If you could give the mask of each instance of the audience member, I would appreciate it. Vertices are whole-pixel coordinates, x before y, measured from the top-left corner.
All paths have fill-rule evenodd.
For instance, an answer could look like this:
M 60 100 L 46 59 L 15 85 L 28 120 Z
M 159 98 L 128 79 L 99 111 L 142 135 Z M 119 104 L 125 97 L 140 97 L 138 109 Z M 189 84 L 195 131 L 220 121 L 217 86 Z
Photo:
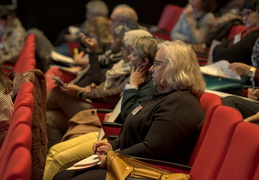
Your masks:
M 207 35 L 209 31 L 212 27 L 214 22 L 214 16 L 212 12 L 213 12 L 216 7 L 215 1 L 213 0 L 191 0 L 187 6 L 182 13 L 177 23 L 173 29 L 171 33 L 171 39 L 176 40 L 181 40 L 188 43 L 193 44 L 201 44 L 205 42 Z
M 111 150 L 117 150 L 117 152 L 127 155 L 143 157 L 169 161 L 186 164 L 189 158 L 195 142 L 201 129 L 204 117 L 204 113 L 200 105 L 198 97 L 204 92 L 205 83 L 201 74 L 196 55 L 192 48 L 179 40 L 174 42 L 165 42 L 158 45 L 158 50 L 153 65 L 150 69 L 153 79 L 153 84 L 158 92 L 150 101 L 143 103 L 131 113 L 129 113 L 125 121 L 124 126 L 119 136 L 116 140 L 109 143 L 101 141 L 95 143 L 93 149 L 96 153 L 102 159 L 102 163 L 100 167 L 104 167 L 106 162 L 106 153 Z M 54 178 L 55 180 L 62 179 L 78 178 L 101 179 L 105 179 L 107 170 L 97 167 L 87 171 L 87 169 L 80 171 L 64 171 L 58 174 Z M 170 141 L 167 141 L 168 137 L 170 137 Z
M 48 129 L 49 147 L 50 147 L 60 141 L 62 136 L 67 130 L 67 123 L 69 119 L 82 110 L 88 109 L 92 108 L 91 100 L 96 100 L 108 103 L 117 103 L 120 95 L 122 91 L 122 87 L 124 86 L 124 80 L 128 77 L 130 72 L 129 60 L 128 56 L 131 51 L 136 39 L 143 36 L 152 36 L 149 32 L 142 30 L 131 30 L 133 31 L 126 32 L 124 38 L 124 42 L 122 50 L 122 59 L 118 63 L 114 64 L 112 68 L 106 72 L 106 79 L 99 85 L 92 84 L 83 88 L 73 84 L 68 84 L 62 87 L 57 87 L 52 90 L 49 94 L 47 100 L 47 119 Z M 97 59 L 96 53 L 93 53 L 93 58 Z M 87 42 L 89 40 L 86 38 Z
M 162 40 L 151 37 L 140 37 L 136 42 L 133 48 L 133 52 L 129 55 L 131 67 L 131 75 L 129 79 L 129 83 L 126 86 L 123 95 L 120 115 L 116 118 L 121 120 L 119 121 L 123 123 L 128 113 L 129 113 L 142 102 L 143 102 L 152 97 L 152 96 L 157 90 L 153 87 L 150 75 L 148 71 L 152 65 L 154 60 L 157 49 L 157 43 L 161 42 Z M 75 163 L 81 159 L 94 154 L 91 148 L 93 145 L 93 143 L 97 141 L 97 137 L 96 132 L 92 133 L 89 133 L 89 122 L 85 127 L 85 134 L 73 139 L 62 142 L 53 146 L 49 151 L 43 179 L 52 179 L 55 174 L 71 166 Z M 82 122 L 82 121 L 86 122 L 90 118 L 86 111 L 82 111 L 71 119 L 82 118 L 78 121 Z M 56 163 L 58 159 L 62 159 L 62 163 Z
M 102 71 L 102 77 L 97 76 L 96 74 L 99 68 L 89 70 L 88 66 L 90 62 L 89 60 L 92 53 L 84 53 L 82 50 L 78 55 L 74 56 L 75 66 L 64 69 L 67 71 L 77 72 L 76 76 L 72 83 L 79 85 L 81 87 L 88 85 L 93 82 L 98 85 L 105 79 L 105 73 L 106 72 Z M 109 31 L 109 22 L 107 18 L 101 16 L 97 16 L 86 23 L 86 28 L 89 34 L 88 37 L 93 38 L 98 42 L 96 44 L 97 46 L 95 51 L 99 56 L 108 50 L 106 49 L 110 49 L 110 44 L 113 38 Z M 58 77 L 64 82 L 68 82 L 74 78 L 74 74 L 67 74 L 67 76 L 61 76 L 65 74 L 62 72 L 64 68 L 63 66 L 51 66 L 45 74 L 46 75 L 46 79 L 47 93 L 49 93 L 53 88 L 57 86 L 53 80 L 48 75 Z M 98 61 L 91 62 L 98 65 L 101 58 L 98 57 Z M 97 67 L 93 64 L 89 66 Z M 102 69 L 106 66 L 101 66 Z M 91 71 L 94 70 L 94 72 Z M 118 62 L 118 57 L 117 60 Z
M 236 109 L 241 113 L 243 117 L 245 122 L 252 122 L 258 124 L 259 124 L 259 112 L 258 114 L 259 108 L 259 103 L 257 102 L 259 97 L 259 91 L 258 89 L 254 89 L 255 87 L 247 89 L 249 90 L 248 91 L 248 99 L 239 97 L 237 96 L 228 96 L 223 98 L 222 100 L 222 104 L 228 106 L 232 107 Z M 259 44 L 259 38 L 258 38 L 254 46 L 252 56 L 251 58 L 253 66 L 248 65 L 243 63 L 232 63 L 229 65 L 229 69 L 236 73 L 236 74 L 244 76 L 247 76 L 252 83 L 255 86 L 255 84 L 259 84 L 259 76 L 258 65 L 259 51 L 259 47 L 258 42 Z M 255 101 L 250 101 L 253 100 Z
M 0 6 L 0 63 L 7 62 L 12 64 L 16 64 L 15 63 L 22 50 L 24 43 L 26 35 L 26 32 L 19 19 L 18 19 L 13 11 L 9 9 L 5 6 Z
M 259 27 L 258 19 L 256 11 L 257 11 L 257 7 L 256 5 L 258 1 L 259 0 L 247 0 L 243 7 L 243 19 L 246 30 L 241 34 L 236 35 L 235 38 L 226 42 L 216 46 L 213 51 L 213 62 L 215 62 L 221 60 L 226 60 L 230 62 L 230 63 L 235 62 L 242 62 L 246 64 L 250 64 L 250 60 L 253 46 L 255 42 L 259 35 L 259 30 L 258 25 Z
M 76 42 L 79 46 L 81 41 L 80 40 L 80 33 L 83 33 L 88 34 L 87 28 L 86 30 L 85 27 L 88 20 L 92 20 L 94 17 L 99 16 L 104 17 L 108 17 L 109 11 L 107 4 L 104 1 L 100 0 L 90 0 L 90 1 L 86 3 L 86 8 L 85 21 L 80 25 L 79 26 L 81 27 L 74 26 L 70 26 L 61 31 L 57 38 L 55 45 L 55 51 L 66 56 L 68 56 L 72 57 L 73 55 L 67 42 Z
M 103 76 L 98 80 L 102 80 L 99 82 L 101 82 L 106 79 L 105 78 L 104 73 L 109 69 L 116 63 L 120 60 L 121 56 L 121 44 L 122 38 L 125 32 L 129 30 L 137 29 L 141 28 L 140 27 L 137 22 L 138 17 L 137 16 L 136 12 L 132 8 L 127 5 L 122 4 L 115 7 L 111 15 L 110 26 L 110 31 L 114 36 L 114 40 L 112 44 L 110 49 L 106 51 L 102 54 L 98 56 L 98 59 L 100 63 L 101 69 Z M 90 73 L 89 73 L 87 69 L 86 69 L 78 75 L 78 76 L 71 82 L 80 86 L 84 86 L 89 85 L 89 81 L 88 83 L 82 82 L 81 81 L 86 78 L 87 79 Z M 68 82 L 72 80 L 71 76 L 63 76 L 64 73 L 63 73 L 55 68 L 48 71 L 47 74 L 49 74 L 53 76 L 57 76 L 62 80 L 65 82 Z M 47 83 L 47 92 L 50 92 L 51 89 L 56 86 L 56 85 L 52 83 L 53 81 L 47 76 L 46 75 Z M 121 26 L 121 29 L 116 27 Z M 98 81 L 94 83 L 98 84 Z M 124 26 L 122 29 L 122 25 Z
M 0 148 L 2 144 L 6 135 L 13 113 L 13 104 L 11 96 L 12 87 L 12 83 L 11 82 L 6 76 L 1 67 L 0 68 L 0 100 L 1 104 L 0 113 Z

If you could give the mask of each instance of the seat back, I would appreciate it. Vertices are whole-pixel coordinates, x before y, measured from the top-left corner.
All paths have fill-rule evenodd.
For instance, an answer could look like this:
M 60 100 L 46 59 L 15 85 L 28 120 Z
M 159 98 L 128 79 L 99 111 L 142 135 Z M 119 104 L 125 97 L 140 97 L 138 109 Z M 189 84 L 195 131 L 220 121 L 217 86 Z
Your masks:
M 19 87 L 14 103 L 14 110 L 15 112 L 17 108 L 21 106 L 27 106 L 31 108 L 33 112 L 34 100 L 34 85 L 33 83 L 28 81 L 28 82 L 21 83 L 23 84 Z
M 211 121 L 209 126 L 205 137 L 199 151 L 191 169 L 190 173 L 193 179 L 194 180 L 205 180 L 214 179 L 218 173 L 220 167 L 226 154 L 228 148 L 234 131 L 238 123 L 242 122 L 242 115 L 236 110 L 230 107 L 219 105 L 215 110 L 211 118 Z
M 29 127 L 31 127 L 32 121 L 32 112 L 30 108 L 25 106 L 26 107 L 21 107 L 17 109 L 14 113 L 13 117 L 10 122 L 10 126 L 9 127 L 6 135 L 2 145 L 0 153 L 0 158 L 2 162 L 2 157 L 5 156 L 7 149 L 8 146 L 10 145 L 11 137 L 12 136 L 14 131 L 20 124 L 24 124 L 28 126 Z
M 256 170 L 254 175 L 253 180 L 258 180 L 259 174 L 259 162 L 258 162 Z
M 177 22 L 183 10 L 183 8 L 179 6 L 171 4 L 169 4 L 165 6 L 159 20 L 158 25 L 157 23 L 158 28 L 163 29 L 165 29 L 169 34 Z
M 31 149 L 32 141 L 32 135 L 31 128 L 26 124 L 21 123 L 12 129 L 9 129 L 8 132 L 9 133 L 7 141 L 6 139 L 5 139 L 2 147 L 0 153 L 1 160 L 0 163 L 0 172 L 1 176 L 5 176 L 5 173 L 8 172 L 8 169 L 6 169 L 8 165 L 9 161 L 16 149 L 20 147 L 24 147 L 29 150 Z M 18 159 L 15 161 L 19 161 L 19 157 Z
M 243 25 L 236 25 L 232 26 L 232 27 L 229 33 L 228 38 L 229 39 L 231 39 L 235 37 L 236 34 L 237 36 L 237 34 L 242 32 L 246 30 L 245 26 Z
M 5 165 L 5 169 L 4 174 L 0 175 L 2 176 L 2 180 L 12 180 L 16 179 L 29 180 L 31 179 L 31 170 L 32 160 L 30 151 L 26 148 L 22 146 L 20 146 L 16 148 L 10 156 L 9 160 L 8 161 Z
M 204 111 L 206 114 L 206 115 L 202 128 L 200 135 L 195 146 L 191 156 L 188 163 L 189 166 L 192 166 L 204 139 L 204 137 L 205 137 L 214 112 L 217 106 L 221 105 L 222 103 L 222 102 L 221 98 L 217 95 L 210 93 L 204 93 L 200 98 L 200 100 L 201 106 Z
M 259 160 L 259 126 L 251 123 L 241 122 L 237 126 L 232 139 L 225 158 L 216 179 L 218 180 L 227 179 L 233 179 L 237 180 L 252 179 L 256 170 Z M 257 179 L 259 178 L 257 175 Z
M 16 62 L 14 66 L 14 67 L 13 71 L 15 72 L 22 73 L 36 68 L 35 52 L 36 50 L 35 39 L 35 35 L 33 34 L 31 34 L 26 37 L 26 38 L 23 49 Z

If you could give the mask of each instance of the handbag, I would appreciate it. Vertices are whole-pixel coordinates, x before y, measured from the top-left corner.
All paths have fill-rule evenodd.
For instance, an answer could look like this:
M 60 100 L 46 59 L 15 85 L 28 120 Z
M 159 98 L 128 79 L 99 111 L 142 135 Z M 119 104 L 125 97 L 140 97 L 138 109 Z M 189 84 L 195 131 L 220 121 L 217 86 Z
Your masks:
M 106 180 L 118 180 L 135 179 L 133 178 L 140 179 L 145 179 L 166 180 L 191 180 L 191 176 L 189 174 L 179 173 L 173 173 L 169 171 L 159 168 L 135 159 L 129 157 L 115 152 L 113 151 L 108 151 L 107 158 L 107 171 Z

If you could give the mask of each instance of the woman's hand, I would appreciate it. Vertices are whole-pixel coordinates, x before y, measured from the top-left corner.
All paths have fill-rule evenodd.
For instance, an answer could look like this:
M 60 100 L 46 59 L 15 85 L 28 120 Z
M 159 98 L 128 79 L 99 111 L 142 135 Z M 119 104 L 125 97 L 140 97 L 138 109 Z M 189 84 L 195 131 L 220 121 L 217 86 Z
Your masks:
M 99 158 L 101 160 L 100 163 L 101 161 L 100 168 L 106 169 L 107 167 L 106 158 L 107 160 L 107 155 L 100 155 Z
M 97 40 L 94 38 L 90 38 L 86 37 L 86 35 L 82 33 L 80 33 L 81 39 L 81 40 L 85 45 L 91 52 L 97 52 L 98 46 Z
M 72 84 L 65 84 L 67 85 L 63 86 L 60 87 L 62 91 L 66 93 L 71 96 L 77 96 L 78 91 L 81 90 L 82 90 L 82 88 L 76 85 Z
M 259 98 L 259 90 L 257 89 L 255 90 L 251 88 L 249 88 L 248 91 L 248 98 L 254 100 L 258 100 Z
M 85 87 L 84 90 L 86 93 L 90 93 L 92 90 L 93 89 L 97 88 L 98 87 L 95 83 L 91 83 L 90 85 Z
M 75 65 L 78 65 L 82 67 L 83 68 L 87 67 L 88 63 L 89 64 L 88 60 L 83 57 L 85 53 L 82 51 L 77 55 L 73 55 L 75 56 L 73 57 L 75 62 Z
M 110 143 L 101 141 L 96 142 L 93 146 L 93 149 L 95 153 L 95 154 L 100 155 L 106 155 L 109 150 L 112 150 L 112 147 Z
M 130 80 L 130 84 L 138 86 L 144 83 L 146 79 L 146 77 L 150 67 L 146 64 L 144 64 L 146 63 L 142 64 L 138 67 L 137 68 L 134 64 L 131 71 Z
M 252 66 L 242 63 L 237 63 L 238 62 L 234 63 L 231 63 L 228 68 L 229 69 L 239 75 L 248 75 L 249 71 Z
M 259 122 L 259 112 L 256 113 L 256 114 L 246 118 L 245 120 L 244 118 L 244 122 L 251 122 L 256 123 L 254 122 Z

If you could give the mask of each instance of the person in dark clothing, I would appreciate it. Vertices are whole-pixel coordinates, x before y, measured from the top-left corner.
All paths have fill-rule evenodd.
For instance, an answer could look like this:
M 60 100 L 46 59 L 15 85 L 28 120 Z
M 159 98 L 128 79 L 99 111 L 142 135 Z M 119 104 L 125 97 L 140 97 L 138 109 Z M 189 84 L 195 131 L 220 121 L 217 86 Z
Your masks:
M 259 35 L 259 26 L 257 14 L 256 12 L 257 8 L 257 0 L 247 0 L 243 7 L 243 21 L 246 28 L 246 30 L 240 34 L 236 35 L 235 38 L 216 46 L 213 51 L 213 62 L 216 62 L 222 60 L 226 60 L 231 63 L 234 62 L 241 62 L 247 64 L 251 64 L 250 58 L 251 56 L 253 47 Z
M 157 44 L 163 40 L 145 36 L 138 39 L 133 47 L 133 51 L 129 57 L 132 69 L 130 78 L 126 80 L 127 82 L 124 89 L 123 94 L 121 106 L 121 113 L 117 115 L 116 122 L 124 122 L 128 113 L 129 113 L 142 102 L 146 100 L 151 98 L 153 94 L 157 92 L 152 84 L 151 77 L 148 71 L 151 66 L 152 66 L 156 53 Z M 85 134 L 67 141 L 58 144 L 50 148 L 45 169 L 44 178 L 42 179 L 52 179 L 56 173 L 69 167 L 84 157 L 94 154 L 91 148 L 97 140 L 96 132 L 92 133 L 89 133 L 89 122 L 88 126 L 84 128 Z M 73 116 L 83 121 L 88 121 L 90 117 L 85 114 L 83 116 L 84 111 L 82 111 Z M 135 68 L 140 66 L 146 66 L 145 71 L 137 72 Z M 138 82 L 144 82 L 145 82 L 137 87 Z M 56 159 L 64 159 L 57 163 Z
M 114 141 L 110 143 L 99 141 L 94 144 L 93 149 L 102 161 L 100 167 L 105 167 L 106 161 L 106 153 L 111 150 L 117 150 L 117 152 L 127 155 L 151 158 L 162 160 L 166 159 L 178 163 L 187 163 L 189 157 L 199 134 L 204 120 L 205 114 L 200 105 L 198 97 L 204 92 L 205 84 L 198 63 L 197 58 L 193 49 L 181 41 L 170 42 L 166 41 L 158 45 L 158 50 L 153 65 L 150 69 L 152 76 L 153 85 L 159 93 L 154 95 L 151 99 L 139 105 L 127 116 L 119 137 Z M 73 171 L 64 171 L 54 177 L 55 180 L 62 179 L 96 179 L 105 179 L 106 174 L 106 170 L 97 168 L 93 170 Z M 139 67 L 135 70 L 139 72 L 143 71 L 144 67 Z M 170 141 L 167 140 L 170 136 Z

